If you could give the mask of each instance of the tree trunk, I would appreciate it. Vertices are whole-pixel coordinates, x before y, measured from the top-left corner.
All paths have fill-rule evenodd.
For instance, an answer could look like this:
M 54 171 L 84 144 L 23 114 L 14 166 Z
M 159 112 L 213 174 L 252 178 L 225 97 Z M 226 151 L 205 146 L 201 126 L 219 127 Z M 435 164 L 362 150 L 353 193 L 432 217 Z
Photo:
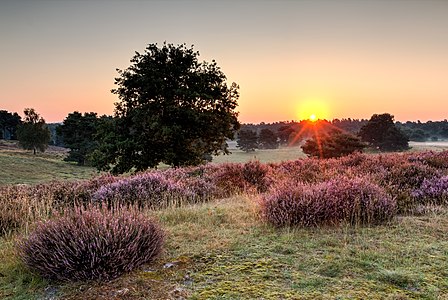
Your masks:
M 36 155 L 36 148 L 33 148 L 33 154 Z

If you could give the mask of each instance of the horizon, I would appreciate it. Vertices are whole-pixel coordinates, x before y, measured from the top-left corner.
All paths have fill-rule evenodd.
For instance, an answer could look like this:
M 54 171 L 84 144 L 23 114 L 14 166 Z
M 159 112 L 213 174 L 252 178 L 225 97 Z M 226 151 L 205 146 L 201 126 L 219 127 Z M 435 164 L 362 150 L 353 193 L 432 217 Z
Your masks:
M 448 2 L 435 0 L 419 1 L 356 1 L 352 0 L 330 1 L 326 0 L 304 1 L 241 1 L 230 4 L 219 1 L 106 1 L 97 0 L 86 2 L 37 0 L 0 2 L 0 39 L 2 43 L 0 62 L 2 69 L 0 76 L 0 108 L 21 115 L 26 107 L 34 108 L 48 123 L 62 122 L 68 114 L 76 111 L 112 115 L 117 97 L 110 92 L 118 75 L 115 69 L 126 69 L 135 51 L 142 52 L 149 43 L 166 43 L 194 45 L 194 49 L 200 52 L 200 61 L 215 60 L 228 79 L 227 83 L 236 82 L 241 87 L 238 110 L 240 123 L 273 123 L 282 120 L 303 120 L 314 114 L 319 119 L 368 119 L 374 114 L 389 113 L 395 116 L 395 121 L 440 121 L 448 119 L 445 108 L 448 98 L 448 17 Z

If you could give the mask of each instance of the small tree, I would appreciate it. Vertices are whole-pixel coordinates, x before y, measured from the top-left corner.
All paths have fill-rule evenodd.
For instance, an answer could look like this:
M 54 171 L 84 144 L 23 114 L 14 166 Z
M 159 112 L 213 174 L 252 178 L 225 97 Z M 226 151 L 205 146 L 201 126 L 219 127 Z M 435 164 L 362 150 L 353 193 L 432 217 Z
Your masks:
M 307 140 L 303 146 L 301 147 L 304 153 L 311 157 L 328 158 L 335 158 L 345 156 L 351 154 L 355 152 L 361 152 L 365 146 L 358 137 L 354 136 L 350 134 L 344 133 L 338 130 L 333 130 L 333 131 L 319 137 L 316 136 L 312 138 Z
M 32 108 L 26 108 L 24 111 L 25 117 L 24 122 L 18 127 L 17 134 L 19 142 L 19 146 L 27 150 L 33 150 L 33 154 L 35 155 L 37 150 L 44 152 L 48 146 L 48 144 L 51 138 L 50 136 L 50 132 L 46 125 L 45 120 Z
M 387 151 L 404 150 L 409 148 L 408 139 L 405 134 L 396 127 L 394 123 L 394 116 L 387 113 L 383 114 L 374 114 L 368 122 L 361 129 L 359 135 L 363 141 L 367 142 L 371 146 L 381 150 Z
M 95 153 L 95 165 L 102 170 L 110 170 L 115 173 L 122 173 L 133 169 L 138 171 L 157 166 L 161 162 L 172 166 L 195 165 L 203 162 L 209 154 L 229 153 L 225 141 L 234 137 L 235 131 L 239 129 L 236 110 L 239 86 L 234 83 L 227 85 L 226 77 L 214 60 L 210 63 L 198 61 L 199 53 L 183 45 L 165 44 L 161 48 L 154 44 L 149 44 L 143 53 L 136 53 L 131 62 L 131 66 L 124 70 L 117 70 L 119 75 L 115 80 L 117 88 L 112 90 L 120 99 L 115 108 L 115 117 L 103 127 L 99 136 L 101 145 Z
M 251 130 L 241 130 L 238 132 L 237 141 L 237 147 L 246 152 L 256 151 L 254 150 L 258 148 L 258 140 L 256 132 Z
M 269 129 L 265 128 L 260 131 L 260 134 L 258 138 L 258 141 L 260 148 L 265 149 L 274 149 L 278 148 L 279 144 L 278 139 L 275 133 Z
M 69 114 L 66 118 L 61 126 L 57 127 L 58 134 L 61 135 L 65 146 L 70 149 L 69 155 L 63 160 L 77 162 L 78 165 L 84 165 L 89 163 L 88 156 L 97 148 L 98 144 L 95 138 L 98 122 L 99 120 L 96 113 L 92 112 L 82 114 L 76 111 Z

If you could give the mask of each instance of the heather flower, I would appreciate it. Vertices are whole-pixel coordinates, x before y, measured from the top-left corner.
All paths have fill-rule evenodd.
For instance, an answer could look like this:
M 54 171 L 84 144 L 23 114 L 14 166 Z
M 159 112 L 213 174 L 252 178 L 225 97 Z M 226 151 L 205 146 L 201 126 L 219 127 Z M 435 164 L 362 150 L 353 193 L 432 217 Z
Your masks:
M 63 214 L 45 222 L 39 222 L 29 236 L 18 243 L 19 254 L 22 260 L 31 270 L 35 271 L 45 278 L 53 280 L 64 281 L 93 280 L 110 280 L 153 260 L 161 251 L 164 238 L 164 234 L 158 225 L 137 210 L 131 208 L 125 209 L 118 206 L 111 210 L 109 209 L 89 206 L 86 208 L 78 207 L 71 211 L 67 210 Z

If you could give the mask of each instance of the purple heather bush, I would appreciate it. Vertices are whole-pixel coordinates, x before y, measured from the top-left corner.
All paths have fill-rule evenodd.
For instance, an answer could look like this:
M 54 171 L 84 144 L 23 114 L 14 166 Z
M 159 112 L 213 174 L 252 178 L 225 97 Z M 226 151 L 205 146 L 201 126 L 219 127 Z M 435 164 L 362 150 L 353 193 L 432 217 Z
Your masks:
M 110 280 L 153 260 L 161 251 L 164 238 L 163 232 L 157 224 L 134 208 L 124 209 L 118 206 L 111 210 L 104 207 L 94 207 L 90 205 L 86 208 L 78 207 L 70 211 L 66 210 L 64 214 L 58 215 L 52 220 L 38 223 L 30 235 L 18 243 L 19 255 L 24 263 L 31 269 L 47 279 L 61 281 Z
M 129 177 L 103 186 L 91 196 L 94 202 L 104 202 L 110 204 L 117 203 L 129 205 L 136 204 L 141 207 L 154 208 L 161 208 L 169 206 L 176 206 L 183 203 L 193 201 L 195 197 L 194 191 L 186 188 L 174 180 L 166 176 L 161 172 L 148 172 Z
M 418 204 L 444 204 L 444 205 L 448 204 L 448 176 L 444 176 L 440 177 L 434 177 L 430 179 L 425 179 L 420 187 L 416 189 L 412 192 L 412 196 L 416 199 Z
M 292 184 L 284 182 L 261 197 L 261 215 L 264 220 L 276 226 L 299 226 L 310 227 L 322 225 L 337 225 L 342 223 L 359 224 L 377 224 L 391 220 L 394 216 L 396 211 L 396 203 L 383 189 L 364 178 L 353 178 L 341 177 L 341 178 L 313 184 Z

